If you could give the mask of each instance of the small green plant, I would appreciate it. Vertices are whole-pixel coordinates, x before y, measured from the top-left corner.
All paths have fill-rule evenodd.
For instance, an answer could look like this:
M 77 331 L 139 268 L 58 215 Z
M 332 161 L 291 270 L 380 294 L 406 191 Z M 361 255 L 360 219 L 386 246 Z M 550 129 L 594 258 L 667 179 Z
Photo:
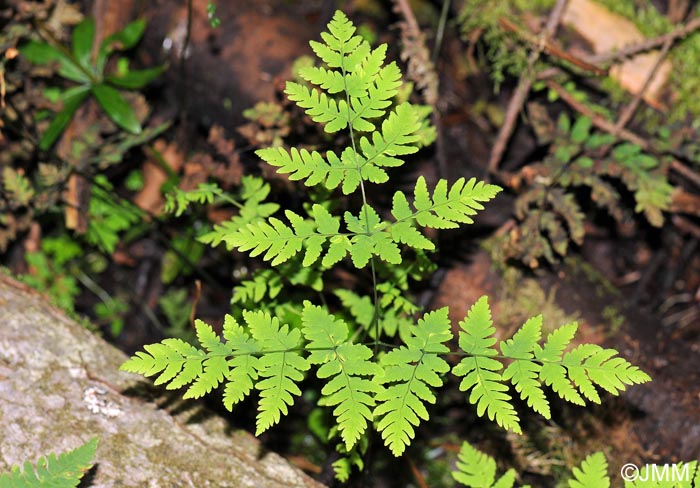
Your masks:
M 110 73 L 105 73 L 110 55 L 117 50 L 128 50 L 135 46 L 142 36 L 146 25 L 144 19 L 133 22 L 120 31 L 107 37 L 100 45 L 94 60 L 92 56 L 95 33 L 95 22 L 91 19 L 86 19 L 76 26 L 72 34 L 72 41 L 70 49 L 54 41 L 48 42 L 31 41 L 23 46 L 19 52 L 31 62 L 37 64 L 59 63 L 58 74 L 67 80 L 78 84 L 60 92 L 58 99 L 63 104 L 63 108 L 54 118 L 40 139 L 39 146 L 42 150 L 49 149 L 61 134 L 79 108 L 89 96 L 93 96 L 103 110 L 116 125 L 133 134 L 140 134 L 143 130 L 132 108 L 119 91 L 125 89 L 129 90 L 140 89 L 158 77 L 164 70 L 163 66 L 139 70 L 131 70 L 125 58 L 119 60 L 114 71 Z
M 304 67 L 298 71 L 304 82 L 287 82 L 286 94 L 329 134 L 347 131 L 348 146 L 324 152 L 282 147 L 260 149 L 257 154 L 281 173 L 311 188 L 311 202 L 277 217 L 278 205 L 263 202 L 270 188 L 257 178 L 244 181 L 240 199 L 228 198 L 216 185 L 202 185 L 193 193 L 176 192 L 168 207 L 180 214 L 193 202 L 208 203 L 225 198 L 241 212 L 203 236 L 201 241 L 258 256 L 271 264 L 239 287 L 232 314 L 225 317 L 221 338 L 205 321 L 195 321 L 198 347 L 174 338 L 150 345 L 123 364 L 120 369 L 154 377 L 169 389 L 187 387 L 185 398 L 199 398 L 223 384 L 225 407 L 229 410 L 255 391 L 259 394 L 256 434 L 261 434 L 280 421 L 302 393 L 300 383 L 314 370 L 319 382 L 318 405 L 332 413 L 334 425 L 326 432 L 318 426 L 314 428 L 329 440 L 339 438 L 337 449 L 343 456 L 335 465 L 338 478 L 347 480 L 352 465 L 362 467 L 370 429 L 375 429 L 394 456 L 401 456 L 414 439 L 416 427 L 430 418 L 429 408 L 449 373 L 461 379 L 459 387 L 479 416 L 486 416 L 502 427 L 517 433 L 522 432 L 510 385 L 528 406 L 548 419 L 551 411 L 543 387 L 548 386 L 564 400 L 580 405 L 601 401 L 598 388 L 616 395 L 628 385 L 649 381 L 650 377 L 611 350 L 587 343 L 568 350 L 578 326 L 571 322 L 542 339 L 542 316 L 529 319 L 509 340 L 497 341 L 486 296 L 478 300 L 460 323 L 457 348 L 446 308 L 421 314 L 410 295 L 410 284 L 431 269 L 427 255 L 436 245 L 422 233 L 422 229 L 452 229 L 468 223 L 501 188 L 464 177 L 451 184 L 442 179 L 431 189 L 424 177 L 418 177 L 410 196 L 395 190 L 389 212 L 380 212 L 371 205 L 368 184 L 388 184 L 392 169 L 405 164 L 404 157 L 418 151 L 425 129 L 425 108 L 395 100 L 403 79 L 396 63 L 385 64 L 386 44 L 372 49 L 342 12 L 336 12 L 320 42 L 312 41 L 310 46 L 325 65 Z M 368 281 L 366 295 L 361 284 L 352 292 L 346 290 L 332 273 L 342 267 L 354 270 L 359 282 Z M 245 187 L 264 189 L 251 195 Z M 314 293 L 297 294 L 300 288 Z
M 34 466 L 28 460 L 22 467 L 14 465 L 9 473 L 0 474 L 0 488 L 44 488 L 48 487 L 57 488 L 73 488 L 77 486 L 84 475 L 93 465 L 93 460 L 98 444 L 98 439 L 94 438 L 81 446 L 57 456 L 54 453 L 41 457 Z
M 25 253 L 25 261 L 29 268 L 29 272 L 20 276 L 20 280 L 38 290 L 47 293 L 57 306 L 70 312 L 74 311 L 74 301 L 79 292 L 78 284 L 73 272 L 71 262 L 83 254 L 82 248 L 75 242 L 70 239 L 65 235 L 53 238 L 49 237 L 43 239 L 39 251 Z
M 620 185 L 633 194 L 636 203 L 635 212 L 642 214 L 648 223 L 656 228 L 664 224 L 664 212 L 670 208 L 673 189 L 666 176 L 667 161 L 646 153 L 637 145 L 626 142 L 618 142 L 614 136 L 595 131 L 589 118 L 581 115 L 572 123 L 567 114 L 561 114 L 555 129 L 550 153 L 536 172 L 540 173 L 516 199 L 515 214 L 518 224 L 518 232 L 511 233 L 504 248 L 505 256 L 517 258 L 534 268 L 542 258 L 551 263 L 566 255 L 571 241 L 581 246 L 585 237 L 584 223 L 587 218 L 581 203 L 575 196 L 575 189 L 584 188 L 590 192 L 590 200 L 599 208 L 606 211 L 619 225 L 630 219 L 630 212 L 624 205 L 619 189 Z M 602 157 L 599 151 L 606 151 Z
M 490 456 L 479 451 L 468 443 L 464 441 L 458 456 L 457 469 L 452 472 L 453 479 L 470 488 L 513 488 L 517 474 L 514 469 L 510 469 L 496 480 L 497 468 L 495 460 Z M 674 465 L 664 465 L 666 477 L 651 474 L 655 466 L 644 466 L 638 471 L 631 471 L 636 479 L 624 480 L 624 488 L 657 488 L 666 487 L 689 488 L 700 486 L 700 472 L 697 460 L 686 463 L 678 463 Z M 573 468 L 572 475 L 567 484 L 569 488 L 610 488 L 611 480 L 608 474 L 608 464 L 603 452 L 597 452 L 586 457 L 579 466 Z M 521 488 L 529 488 L 530 485 L 525 485 Z

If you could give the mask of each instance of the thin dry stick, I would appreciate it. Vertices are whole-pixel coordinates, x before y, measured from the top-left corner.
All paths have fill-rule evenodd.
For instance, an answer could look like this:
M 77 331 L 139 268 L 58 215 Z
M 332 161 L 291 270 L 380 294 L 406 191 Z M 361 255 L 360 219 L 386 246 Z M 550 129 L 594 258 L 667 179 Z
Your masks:
M 586 60 L 591 63 L 595 64 L 607 61 L 617 60 L 632 56 L 658 47 L 664 45 L 668 40 L 673 41 L 678 38 L 683 37 L 700 28 L 700 16 L 690 21 L 685 25 L 667 34 L 651 39 L 614 51 L 599 54 L 587 57 Z
M 488 172 L 495 173 L 502 158 L 515 126 L 519 114 L 530 90 L 532 83 L 532 78 L 529 72 L 541 54 L 541 49 L 532 51 L 528 59 L 528 68 L 520 78 L 517 86 L 511 98 L 505 116 L 504 122 L 500 130 L 491 152 L 488 164 Z M 542 33 L 542 45 L 554 34 L 562 16 L 568 0 L 558 0 L 551 12 L 544 30 Z
M 658 58 L 652 68 L 648 73 L 644 82 L 640 90 L 635 95 L 633 99 L 623 111 L 619 117 L 615 127 L 616 132 L 618 132 L 626 126 L 631 119 L 633 115 L 640 103 L 644 94 L 650 85 L 662 63 L 663 63 L 674 41 L 675 40 L 668 38 L 664 44 Z
M 700 187 L 700 175 L 689 168 L 677 160 L 673 160 L 670 164 L 670 168 L 683 176 L 689 180 L 697 186 Z
M 546 85 L 557 93 L 561 99 L 575 110 L 585 116 L 591 119 L 592 124 L 602 130 L 609 133 L 614 134 L 615 128 L 615 124 L 604 118 L 576 99 L 559 84 L 551 80 L 545 80 Z M 617 135 L 620 138 L 638 145 L 644 150 L 649 150 L 649 143 L 641 137 L 626 129 L 621 129 Z

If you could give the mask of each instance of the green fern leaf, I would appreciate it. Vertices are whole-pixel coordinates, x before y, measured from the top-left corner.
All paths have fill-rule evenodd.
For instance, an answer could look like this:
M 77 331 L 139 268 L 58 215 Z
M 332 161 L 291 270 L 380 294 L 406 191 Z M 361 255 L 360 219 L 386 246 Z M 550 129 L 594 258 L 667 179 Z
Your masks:
M 279 205 L 275 203 L 263 203 L 270 191 L 270 185 L 261 178 L 250 176 L 243 176 L 241 183 L 240 198 L 243 204 L 230 199 L 225 200 L 238 206 L 239 212 L 228 220 L 214 226 L 213 230 L 199 237 L 199 241 L 214 247 L 224 242 L 229 250 L 233 249 L 228 237 L 250 223 L 257 222 L 274 214 L 279 209 Z
M 304 240 L 315 235 L 313 222 L 307 221 L 292 211 L 288 210 L 284 213 L 293 227 L 287 225 L 277 218 L 271 217 L 267 220 L 248 224 L 234 233 L 226 236 L 224 240 L 232 248 L 238 248 L 240 252 L 250 251 L 250 256 L 254 257 L 264 253 L 263 259 L 267 261 L 272 260 L 271 265 L 277 265 L 283 263 L 300 251 Z
M 652 379 L 637 367 L 632 365 L 622 357 L 614 357 L 619 353 L 613 349 L 605 349 L 594 344 L 584 344 L 565 354 L 561 363 L 567 369 L 570 379 L 586 398 L 596 403 L 600 403 L 600 398 L 593 385 L 597 385 L 615 396 L 626 389 L 626 385 L 638 384 L 650 381 Z
M 533 361 L 534 356 L 533 352 L 541 337 L 542 315 L 529 319 L 516 333 L 511 339 L 501 342 L 500 348 L 503 355 L 514 360 L 503 372 L 503 380 L 510 380 L 522 398 L 534 410 L 547 419 L 551 418 L 549 404 L 538 380 L 541 365 Z
M 478 182 L 473 178 L 467 181 L 463 178 L 458 179 L 448 191 L 447 180 L 440 180 L 437 184 L 431 197 L 424 177 L 420 176 L 414 190 L 414 200 L 413 205 L 417 211 L 413 212 L 403 192 L 398 192 L 393 196 L 392 214 L 398 223 L 413 219 L 421 226 L 439 229 L 457 228 L 460 223 L 473 223 L 471 217 L 484 207 L 479 203 L 491 200 L 502 188 L 482 182 Z
M 558 328 L 549 335 L 543 347 L 538 345 L 535 349 L 535 358 L 543 363 L 540 373 L 540 379 L 562 398 L 572 403 L 584 406 L 585 402 L 571 383 L 567 377 L 567 369 L 561 364 L 563 351 L 569 344 L 575 335 L 578 325 L 575 323 L 571 323 Z
M 215 197 L 219 196 L 223 193 L 216 183 L 200 183 L 195 190 L 184 191 L 177 188 L 166 195 L 166 201 L 164 207 L 164 211 L 168 213 L 172 213 L 177 217 L 182 215 L 192 203 L 209 204 L 213 202 Z
M 419 425 L 420 419 L 428 420 L 429 414 L 423 402 L 435 403 L 436 399 L 430 387 L 437 388 L 443 385 L 441 375 L 449 371 L 449 364 L 438 355 L 448 353 L 450 349 L 443 344 L 452 338 L 447 307 L 425 314 L 411 331 L 411 335 L 406 341 L 405 346 L 392 350 L 380 360 L 385 373 L 375 380 L 384 384 L 392 384 L 377 394 L 376 399 L 379 404 L 374 413 L 378 420 L 377 428 L 385 442 L 395 456 L 400 456 L 414 437 L 414 427 Z
M 231 300 L 231 304 L 252 304 L 261 302 L 264 298 L 274 299 L 281 291 L 283 287 L 281 276 L 272 269 L 261 269 L 256 271 L 251 279 L 242 281 L 239 285 L 235 286 Z
M 453 368 L 452 372 L 457 376 L 464 376 L 459 388 L 463 391 L 471 390 L 469 402 L 477 405 L 477 413 L 480 417 L 486 412 L 490 420 L 496 420 L 499 426 L 517 433 L 521 433 L 518 416 L 511 403 L 511 396 L 507 393 L 508 387 L 503 382 L 503 378 L 499 371 L 504 367 L 501 362 L 492 358 L 498 354 L 493 346 L 496 341 L 490 310 L 486 296 L 479 299 L 472 307 L 464 320 L 460 322 L 461 331 L 459 335 L 459 345 L 462 350 L 469 355 Z
M 350 290 L 342 289 L 334 290 L 334 293 L 341 301 L 344 308 L 349 311 L 351 315 L 359 325 L 360 325 L 368 331 L 374 319 L 375 307 L 370 297 L 368 296 L 360 296 Z
M 476 449 L 466 442 L 464 442 L 458 455 L 457 470 L 451 473 L 454 479 L 460 483 L 468 487 L 479 488 L 511 488 L 514 486 L 516 474 L 514 470 L 510 469 L 496 481 L 497 466 L 494 459 Z
M 296 383 L 304 378 L 303 372 L 309 369 L 309 362 L 301 356 L 297 350 L 300 346 L 301 332 L 297 329 L 290 330 L 287 324 L 280 326 L 279 320 L 263 312 L 244 311 L 243 314 L 252 336 L 259 344 L 263 355 L 259 358 L 257 369 L 261 380 L 257 382 L 256 387 L 260 392 L 260 398 L 256 423 L 256 435 L 260 434 L 279 421 L 282 416 L 288 414 L 288 407 L 294 403 L 293 395 L 300 395 L 301 391 Z
M 134 373 L 138 373 L 148 377 L 161 373 L 153 384 L 157 385 L 168 383 L 166 389 L 176 389 L 193 381 L 202 372 L 202 363 L 207 356 L 204 352 L 180 339 L 170 338 L 158 343 L 144 346 L 145 352 L 138 352 L 120 366 L 120 370 Z
M 381 167 L 393 167 L 402 165 L 403 161 L 395 156 L 416 153 L 418 137 L 414 133 L 421 127 L 414 109 L 408 102 L 398 106 L 382 124 L 382 130 L 373 132 L 371 141 L 366 137 L 360 138 L 361 156 L 348 146 L 339 157 L 334 151 L 327 151 L 325 160 L 319 152 L 293 148 L 288 151 L 283 148 L 266 148 L 258 150 L 256 154 L 269 164 L 278 168 L 279 173 L 288 174 L 291 180 L 304 180 L 307 187 L 322 183 L 329 189 L 336 189 L 342 182 L 342 193 L 347 194 L 354 192 L 362 180 L 380 183 L 388 182 L 388 174 Z
M 10 472 L 0 474 L 0 488 L 39 488 L 43 487 L 62 488 L 72 488 L 77 487 L 85 473 L 92 467 L 94 458 L 98 443 L 98 438 L 92 438 L 90 441 L 74 449 L 58 455 L 52 453 L 39 459 L 35 467 L 27 460 L 21 469 L 18 465 L 13 466 Z
M 364 204 L 357 217 L 346 211 L 344 217 L 348 230 L 354 234 L 350 239 L 349 251 L 354 265 L 358 268 L 362 268 L 367 265 L 373 255 L 393 264 L 400 264 L 402 260 L 400 250 L 387 231 L 387 222 L 382 222 L 376 211 L 371 206 Z
M 226 314 L 223 329 L 223 336 L 226 341 L 226 345 L 234 351 L 234 355 L 227 363 L 228 371 L 223 399 L 224 407 L 231 411 L 234 405 L 241 401 L 250 394 L 254 386 L 254 382 L 258 379 L 259 361 L 257 356 L 260 352 L 260 348 L 257 342 L 250 337 L 243 327 L 238 324 L 232 316 Z
M 572 473 L 575 479 L 569 480 L 568 484 L 570 488 L 610 488 L 610 480 L 607 474 L 608 464 L 602 452 L 598 452 L 587 457 L 582 463 L 580 468 L 574 466 Z
M 328 26 L 329 31 L 321 34 L 324 43 L 312 41 L 310 45 L 319 58 L 330 68 L 305 68 L 299 71 L 302 78 L 322 89 L 310 88 L 298 83 L 288 82 L 285 91 L 290 99 L 306 110 L 307 114 L 315 121 L 325 125 L 325 131 L 331 133 L 344 129 L 350 125 L 355 130 L 368 132 L 375 130 L 375 125 L 367 119 L 382 117 L 401 84 L 401 72 L 394 62 L 382 67 L 386 53 L 386 46 L 381 46 L 371 51 L 369 45 L 359 35 L 355 35 L 355 27 L 342 12 L 337 11 Z M 339 100 L 332 99 L 329 95 L 341 95 Z
M 338 422 L 338 429 L 347 451 L 351 450 L 360 438 L 373 418 L 371 409 L 375 404 L 373 396 L 380 388 L 372 381 L 362 376 L 375 376 L 381 373 L 381 368 L 371 360 L 373 353 L 367 346 L 348 342 L 349 329 L 342 320 L 338 320 L 321 307 L 305 302 L 302 315 L 303 333 L 309 343 L 308 348 L 311 352 L 308 358 L 309 363 L 322 365 L 317 372 L 317 376 L 322 379 L 334 377 L 321 390 L 322 397 L 318 404 L 337 407 L 332 411 Z
M 198 319 L 195 322 L 195 328 L 198 340 L 205 350 L 207 358 L 202 363 L 202 371 L 193 383 L 184 394 L 183 398 L 199 398 L 217 388 L 224 378 L 229 375 L 229 369 L 226 357 L 232 353 L 231 345 L 222 343 L 220 339 L 211 326 Z

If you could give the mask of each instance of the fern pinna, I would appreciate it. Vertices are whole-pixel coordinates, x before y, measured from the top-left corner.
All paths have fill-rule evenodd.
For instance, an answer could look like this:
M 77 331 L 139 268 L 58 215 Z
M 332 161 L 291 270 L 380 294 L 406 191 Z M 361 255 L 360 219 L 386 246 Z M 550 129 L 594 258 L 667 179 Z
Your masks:
M 440 180 L 432 189 L 421 176 L 410 195 L 396 191 L 389 214 L 379 213 L 368 201 L 365 184 L 388 182 L 388 168 L 404 165 L 403 156 L 416 152 L 427 137 L 425 108 L 394 100 L 403 81 L 396 63 L 385 64 L 386 45 L 373 50 L 343 13 L 337 12 L 320 41 L 310 45 L 324 66 L 301 68 L 300 75 L 307 83 L 287 82 L 286 93 L 330 134 L 346 129 L 350 146 L 325 152 L 279 148 L 260 149 L 257 154 L 291 179 L 361 197 L 359 208 L 336 215 L 334 202 L 306 205 L 305 215 L 289 210 L 276 217 L 276 205 L 255 213 L 253 208 L 214 228 L 203 240 L 258 257 L 291 274 L 297 268 L 316 272 L 314 290 L 323 291 L 322 273 L 338 264 L 371 268 L 373 296 L 363 296 L 347 290 L 334 290 L 341 303 L 335 308 L 303 300 L 292 314 L 297 319 L 283 320 L 261 302 L 252 310 L 239 310 L 226 317 L 220 338 L 206 322 L 195 321 L 199 348 L 174 338 L 147 346 L 124 364 L 121 369 L 150 376 L 171 389 L 187 386 L 185 397 L 199 397 L 224 384 L 224 405 L 230 409 L 257 389 L 258 395 L 257 435 L 276 424 L 301 393 L 299 384 L 313 367 L 322 385 L 319 404 L 332 410 L 340 440 L 339 450 L 351 458 L 373 426 L 394 455 L 401 456 L 415 435 L 416 426 L 429 419 L 429 404 L 434 404 L 449 372 L 462 378 L 460 386 L 479 415 L 487 415 L 504 428 L 520 433 L 519 418 L 512 404 L 511 387 L 536 411 L 549 418 L 549 407 L 542 385 L 550 386 L 561 398 L 579 404 L 600 401 L 596 387 L 615 394 L 631 384 L 649 381 L 649 377 L 611 350 L 585 344 L 565 353 L 577 327 L 569 323 L 541 341 L 541 318 L 530 319 L 513 337 L 497 345 L 486 297 L 479 300 L 461 323 L 456 352 L 447 307 L 415 318 L 418 309 L 407 296 L 409 279 L 418 276 L 435 244 L 420 231 L 424 228 L 449 229 L 473 222 L 472 218 L 501 188 L 474 179 Z M 266 270 L 239 290 L 248 298 L 267 299 L 284 296 L 285 281 Z M 183 206 L 194 200 L 207 200 L 204 187 L 190 199 L 180 196 Z M 456 353 L 465 357 L 451 366 L 446 356 Z M 251 301 L 234 297 L 234 306 Z M 237 204 L 243 213 L 249 203 Z

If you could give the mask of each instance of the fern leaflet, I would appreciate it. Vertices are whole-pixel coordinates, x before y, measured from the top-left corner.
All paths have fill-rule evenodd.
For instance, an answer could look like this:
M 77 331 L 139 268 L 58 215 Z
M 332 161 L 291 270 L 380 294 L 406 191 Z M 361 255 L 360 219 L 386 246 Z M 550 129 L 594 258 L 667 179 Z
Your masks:
M 538 374 L 542 366 L 531 360 L 534 356 L 533 352 L 541 337 L 542 315 L 530 319 L 517 331 L 511 339 L 501 342 L 500 347 L 502 354 L 507 357 L 513 358 L 513 362 L 503 371 L 503 380 L 510 380 L 520 394 L 521 398 L 526 401 L 528 406 L 547 419 L 551 418 L 549 404 L 542 389 L 541 384 L 538 380 Z
M 406 341 L 405 346 L 392 350 L 380 360 L 385 373 L 377 378 L 378 383 L 391 385 L 379 391 L 375 398 L 379 404 L 374 413 L 378 419 L 377 428 L 385 442 L 395 456 L 400 456 L 414 437 L 414 427 L 419 425 L 420 419 L 428 420 L 429 414 L 423 402 L 435 403 L 436 399 L 430 387 L 436 388 L 442 386 L 444 380 L 439 376 L 449 371 L 449 364 L 437 355 L 449 353 L 449 349 L 444 343 L 452 338 L 448 316 L 447 307 L 425 314 L 411 331 L 411 335 Z
M 300 347 L 301 333 L 298 329 L 290 329 L 288 325 L 280 326 L 279 320 L 266 313 L 245 311 L 244 316 L 250 328 L 252 336 L 260 345 L 263 354 L 259 359 L 258 370 L 261 380 L 257 382 L 256 387 L 260 392 L 260 398 L 256 423 L 256 435 L 260 434 L 279 421 L 282 414 L 286 415 L 294 400 L 292 395 L 301 395 L 301 391 L 296 384 L 304 378 L 303 371 L 308 370 L 310 366 L 308 361 L 302 357 L 296 349 Z
M 316 374 L 321 379 L 331 378 L 321 390 L 322 397 L 318 404 L 336 407 L 333 412 L 337 420 L 341 437 L 345 443 L 346 450 L 350 451 L 365 431 L 369 422 L 373 419 L 371 409 L 375 404 L 373 396 L 381 389 L 372 381 L 362 376 L 375 376 L 381 373 L 379 365 L 371 360 L 373 354 L 369 347 L 359 344 L 354 344 L 348 341 L 349 330 L 345 322 L 337 319 L 321 307 L 312 305 L 307 300 L 302 314 L 303 332 L 309 343 L 307 348 L 311 351 L 308 362 L 321 365 Z
M 460 324 L 462 330 L 459 334 L 459 347 L 469 355 L 453 368 L 453 374 L 464 377 L 459 387 L 461 391 L 471 390 L 469 402 L 477 405 L 477 412 L 480 417 L 486 412 L 491 420 L 495 419 L 499 426 L 521 434 L 518 416 L 513 407 L 511 396 L 507 393 L 508 387 L 503 384 L 503 378 L 500 372 L 503 366 L 501 362 L 492 358 L 499 353 L 493 346 L 496 340 L 490 311 L 486 297 L 481 297 L 471 308 L 467 316 Z
M 25 462 L 22 468 L 18 465 L 13 466 L 10 472 L 0 474 L 0 488 L 38 488 L 42 487 L 63 488 L 73 488 L 77 486 L 84 475 L 93 465 L 93 461 L 99 440 L 95 437 L 86 443 L 72 450 L 57 455 L 52 453 L 47 456 L 42 456 L 34 467 L 29 461 Z
M 610 482 L 607 473 L 608 464 L 602 452 L 598 452 L 588 456 L 582 463 L 580 468 L 574 467 L 572 471 L 574 478 L 568 482 L 570 488 L 588 488 L 592 487 L 599 488 L 609 488 Z
M 250 394 L 258 377 L 259 365 L 259 360 L 257 356 L 260 352 L 260 346 L 236 321 L 232 316 L 226 314 L 223 329 L 223 336 L 226 341 L 226 346 L 236 353 L 227 362 L 228 373 L 226 375 L 226 384 L 224 389 L 223 402 L 226 409 L 231 411 L 234 405 L 238 403 Z
M 494 198 L 502 190 L 498 186 L 484 183 L 473 178 L 467 181 L 463 178 L 459 178 L 448 191 L 447 181 L 443 179 L 439 180 L 431 197 L 427 187 L 425 178 L 421 176 L 417 181 L 414 191 L 414 200 L 413 205 L 417 212 L 412 211 L 403 192 L 396 192 L 393 198 L 392 214 L 398 222 L 414 218 L 419 225 L 437 229 L 457 228 L 460 223 L 473 224 L 471 217 L 484 208 L 480 202 L 486 202 Z
M 496 474 L 497 468 L 495 460 L 491 457 L 479 451 L 468 443 L 464 441 L 458 455 L 457 470 L 451 473 L 455 480 L 469 487 L 480 488 L 512 488 L 515 482 L 516 472 L 511 468 L 496 481 Z
M 388 182 L 388 175 L 382 167 L 394 167 L 402 165 L 403 161 L 395 156 L 411 154 L 418 150 L 417 143 L 419 138 L 416 134 L 420 127 L 420 120 L 414 107 L 406 102 L 397 107 L 382 124 L 382 131 L 373 131 L 371 140 L 363 136 L 359 142 L 362 154 L 357 153 L 352 147 L 345 148 L 339 157 L 334 151 L 328 151 L 325 158 L 317 151 L 277 148 L 266 148 L 258 150 L 256 154 L 269 164 L 278 167 L 278 173 L 287 174 L 291 180 L 305 180 L 306 186 L 313 186 L 322 183 L 329 189 L 336 189 L 342 182 L 342 193 L 347 194 L 354 192 L 362 180 L 380 183 Z

